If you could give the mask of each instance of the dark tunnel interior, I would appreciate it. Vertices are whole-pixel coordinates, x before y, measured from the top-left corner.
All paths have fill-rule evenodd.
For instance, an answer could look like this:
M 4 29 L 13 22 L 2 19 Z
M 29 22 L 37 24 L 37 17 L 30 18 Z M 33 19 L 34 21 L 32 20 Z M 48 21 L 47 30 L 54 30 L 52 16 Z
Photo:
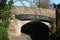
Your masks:
M 33 21 L 35 22 L 30 22 L 22 26 L 21 31 L 23 33 L 28 34 L 31 38 L 33 40 L 45 40 L 43 39 L 48 40 L 50 40 L 47 38 L 49 38 L 48 34 L 49 36 L 49 27 L 43 23 L 38 21 Z

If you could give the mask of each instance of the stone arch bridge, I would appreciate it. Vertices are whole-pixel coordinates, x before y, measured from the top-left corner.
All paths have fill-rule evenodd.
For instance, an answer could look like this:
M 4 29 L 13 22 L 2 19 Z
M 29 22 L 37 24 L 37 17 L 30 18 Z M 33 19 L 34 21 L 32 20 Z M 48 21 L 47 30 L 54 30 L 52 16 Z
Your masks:
M 39 22 L 46 24 L 51 30 L 52 26 L 51 23 L 53 22 L 54 27 L 53 30 L 53 34 L 56 30 L 56 24 L 55 26 L 56 20 L 55 22 L 56 19 L 55 18 L 56 14 L 55 16 L 55 10 L 47 9 L 41 8 L 37 8 L 25 7 L 20 7 L 16 6 L 12 8 L 10 12 L 11 12 L 12 16 L 11 17 L 11 23 L 9 27 L 8 31 L 10 35 L 17 36 L 21 35 L 21 27 L 26 24 L 30 22 L 37 21 L 41 21 Z

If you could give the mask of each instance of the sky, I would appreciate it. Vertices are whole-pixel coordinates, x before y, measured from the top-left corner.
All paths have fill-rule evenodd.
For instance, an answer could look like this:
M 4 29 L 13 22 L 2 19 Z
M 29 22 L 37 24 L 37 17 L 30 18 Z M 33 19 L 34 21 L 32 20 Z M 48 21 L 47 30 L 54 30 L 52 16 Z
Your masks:
M 60 0 L 51 0 L 51 3 L 59 4 L 60 2 Z
M 12 5 L 19 6 L 30 6 L 30 3 L 29 3 L 25 1 L 21 1 L 21 2 L 18 1 L 16 2 Z
M 26 1 L 22 1 L 20 2 L 18 1 L 16 2 L 12 5 L 17 6 L 31 6 L 31 3 Z M 50 0 L 51 2 L 49 3 L 53 3 L 58 4 L 60 3 L 60 0 Z M 32 6 L 35 5 L 36 7 L 36 2 L 32 4 Z M 29 0 L 31 1 L 33 0 Z

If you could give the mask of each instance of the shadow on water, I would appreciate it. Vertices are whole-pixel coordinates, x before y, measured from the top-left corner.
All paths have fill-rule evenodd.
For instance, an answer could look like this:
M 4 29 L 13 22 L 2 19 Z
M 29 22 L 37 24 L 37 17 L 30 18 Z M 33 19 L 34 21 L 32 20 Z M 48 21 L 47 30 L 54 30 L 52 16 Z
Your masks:
M 30 36 L 32 40 L 50 40 L 48 39 L 49 31 L 49 27 L 43 23 L 41 22 L 37 22 L 39 21 L 35 22 L 30 22 L 22 26 L 21 31 L 21 32 L 26 34 Z

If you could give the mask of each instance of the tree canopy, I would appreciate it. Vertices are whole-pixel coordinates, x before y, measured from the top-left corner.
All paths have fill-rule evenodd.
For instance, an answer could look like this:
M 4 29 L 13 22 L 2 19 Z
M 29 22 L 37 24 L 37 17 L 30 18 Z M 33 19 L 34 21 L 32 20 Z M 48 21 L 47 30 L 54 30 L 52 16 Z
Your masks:
M 0 0 L 0 9 L 3 9 L 5 7 L 6 3 L 7 0 Z

